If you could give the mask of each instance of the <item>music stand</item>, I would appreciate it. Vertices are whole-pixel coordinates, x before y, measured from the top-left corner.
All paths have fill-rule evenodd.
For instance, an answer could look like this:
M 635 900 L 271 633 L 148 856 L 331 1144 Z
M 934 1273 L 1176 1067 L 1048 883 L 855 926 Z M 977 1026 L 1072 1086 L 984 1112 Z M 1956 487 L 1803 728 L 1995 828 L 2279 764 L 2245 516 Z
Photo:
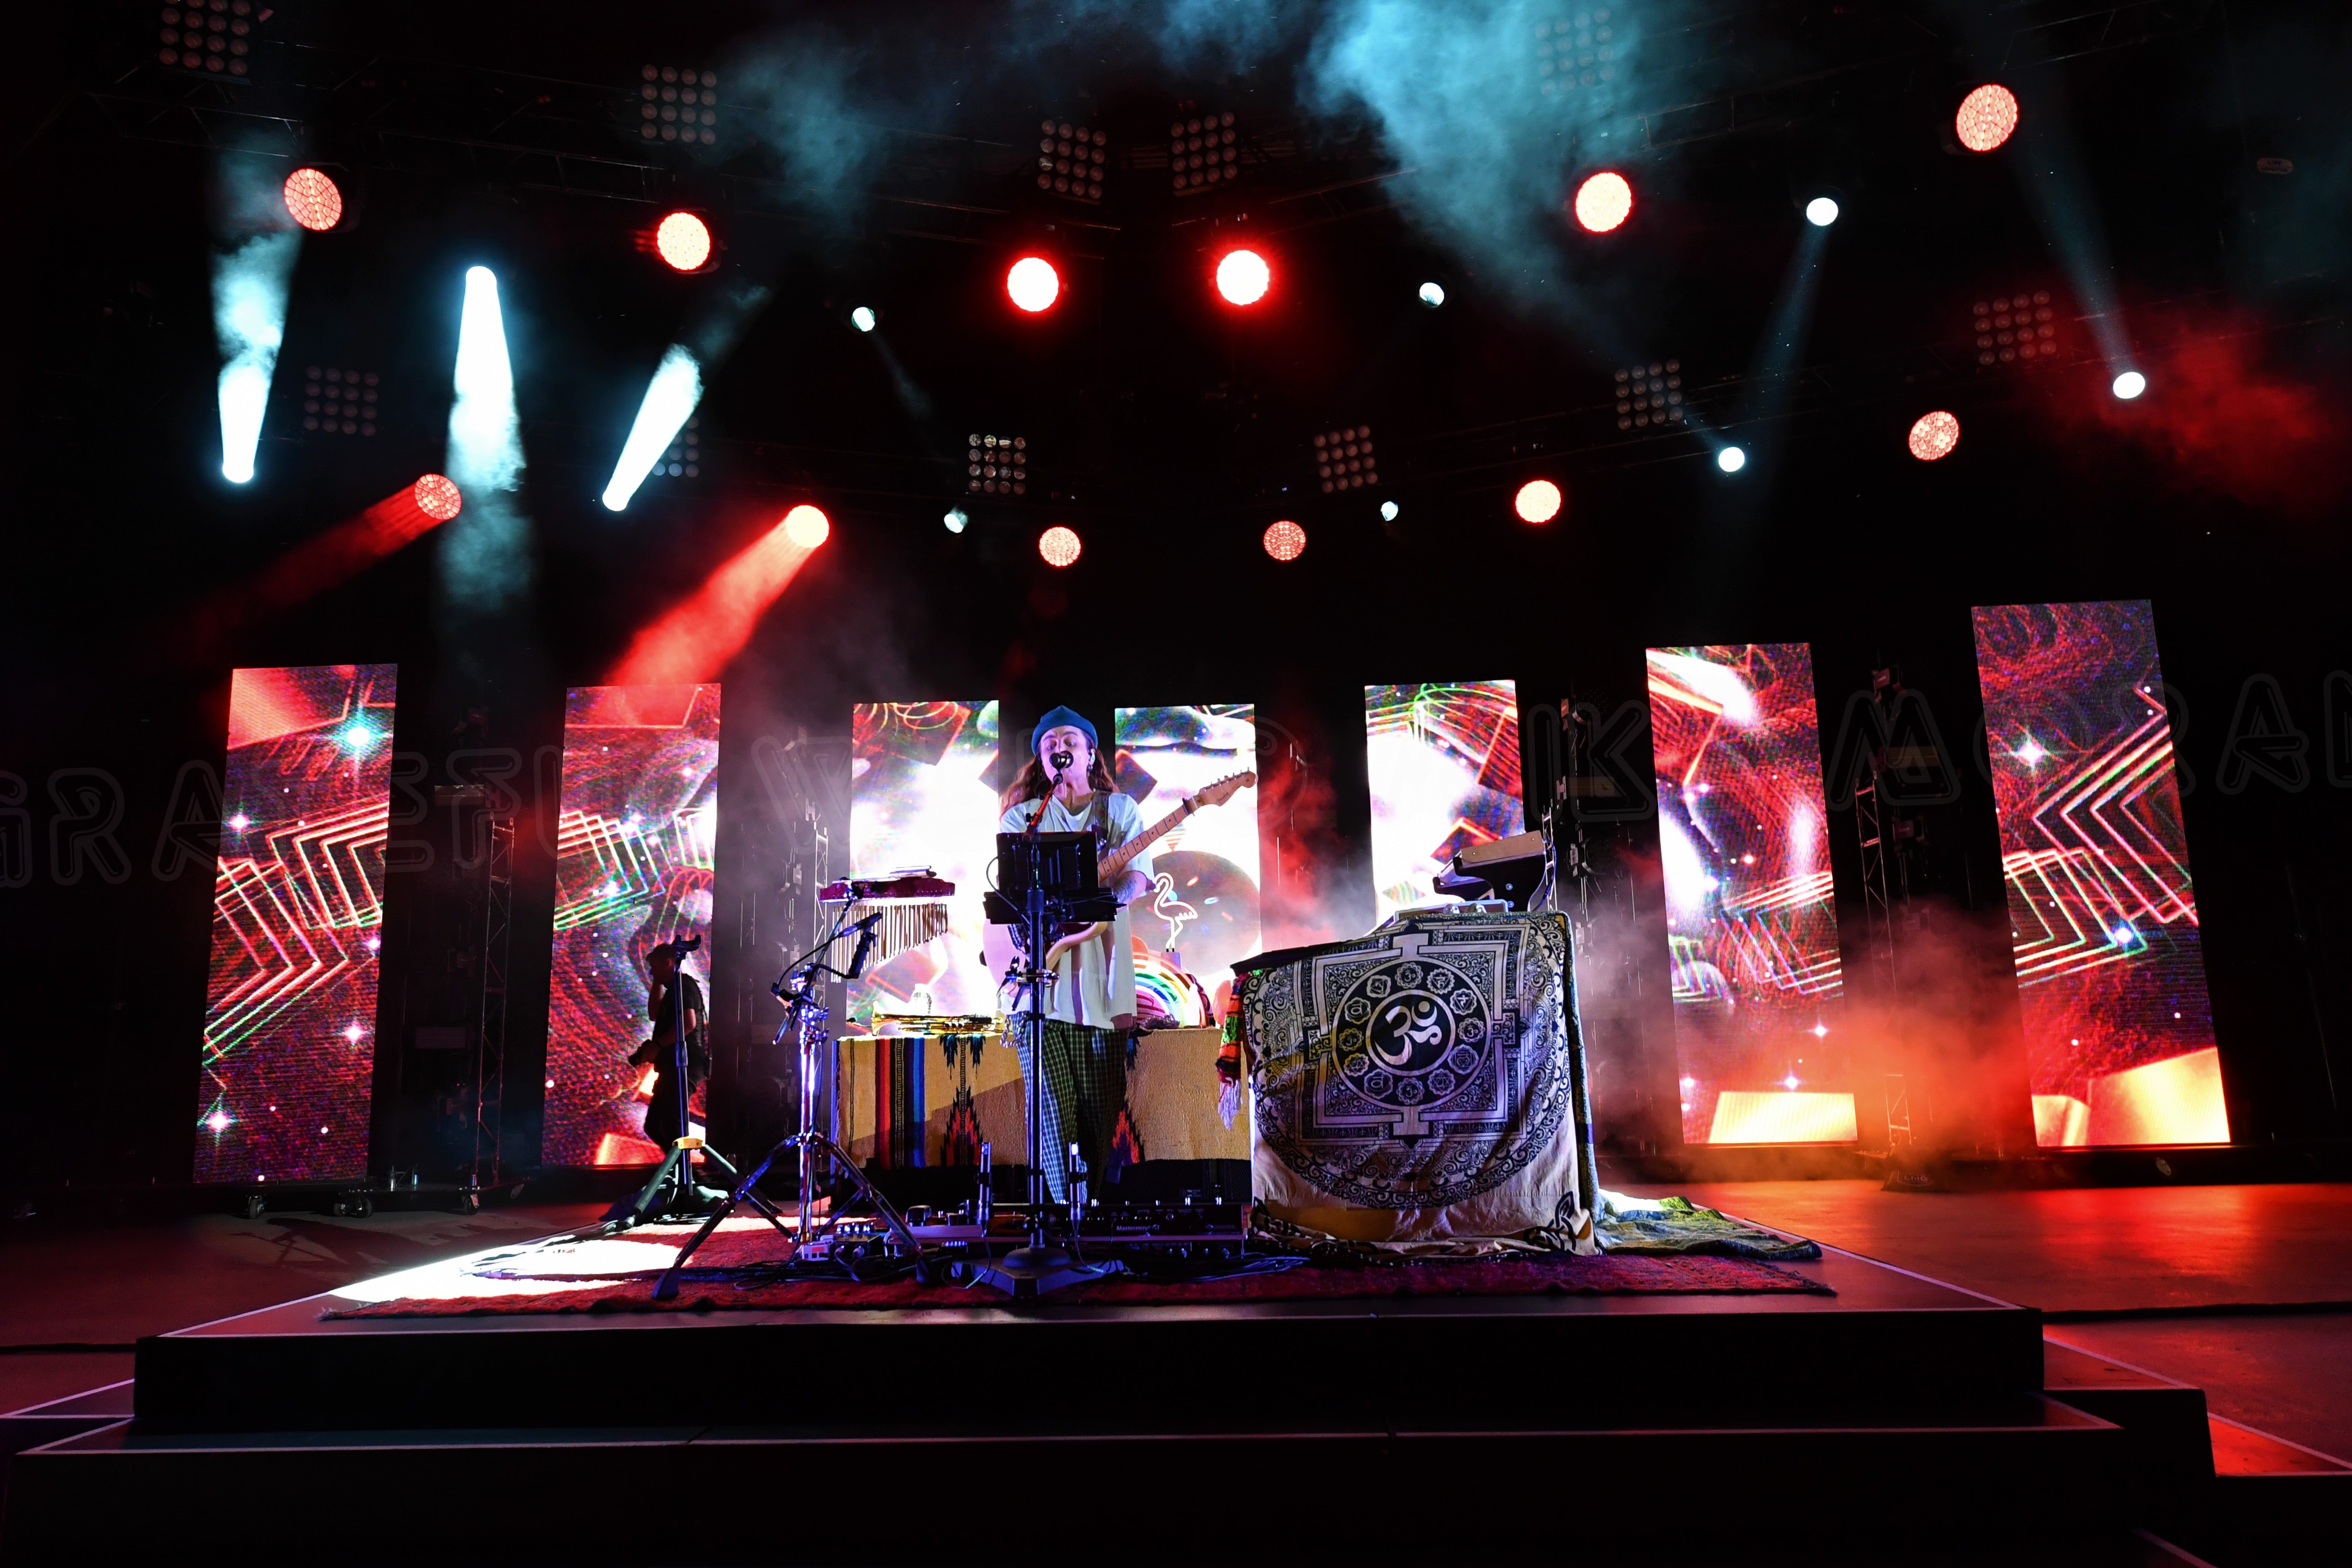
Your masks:
M 986 894 L 985 908 L 990 923 L 1016 926 L 1021 931 L 1023 963 L 1017 972 L 1028 992 L 1024 1014 L 1030 1048 L 1027 1068 L 1027 1240 L 982 1272 L 981 1278 L 1017 1299 L 1034 1299 L 1041 1293 L 1099 1276 L 1048 1237 L 1045 1218 L 1052 1205 L 1043 1166 L 1044 994 L 1053 977 L 1045 965 L 1045 953 L 1064 924 L 1115 919 L 1118 907 L 1115 895 L 1098 888 L 1096 839 L 1091 833 L 1043 833 L 1032 831 L 997 835 L 999 889 Z M 1041 819 L 1045 803 L 1040 800 L 1036 810 Z

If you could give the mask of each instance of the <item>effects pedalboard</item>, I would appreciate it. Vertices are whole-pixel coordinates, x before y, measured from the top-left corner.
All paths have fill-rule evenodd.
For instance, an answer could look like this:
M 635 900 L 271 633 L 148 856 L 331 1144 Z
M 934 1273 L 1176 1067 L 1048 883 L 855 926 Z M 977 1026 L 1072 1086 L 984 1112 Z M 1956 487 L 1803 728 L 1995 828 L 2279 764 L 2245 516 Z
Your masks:
M 1131 1252 L 1174 1258 L 1238 1256 L 1246 1239 L 1248 1215 L 1244 1205 L 1211 1202 L 1091 1205 L 1080 1215 L 1076 1240 L 1089 1256 L 1112 1256 Z M 938 1212 L 920 1205 L 910 1207 L 906 1215 L 911 1234 L 926 1248 L 976 1256 L 1020 1245 L 1026 1237 L 1027 1217 L 1024 1205 L 996 1205 L 986 1225 L 975 1222 L 967 1205 L 961 1211 Z M 887 1227 L 876 1215 L 843 1215 L 828 1242 L 815 1243 L 809 1251 L 814 1257 L 836 1247 L 854 1254 L 887 1242 Z M 1067 1211 L 1056 1205 L 1052 1232 L 1068 1237 Z

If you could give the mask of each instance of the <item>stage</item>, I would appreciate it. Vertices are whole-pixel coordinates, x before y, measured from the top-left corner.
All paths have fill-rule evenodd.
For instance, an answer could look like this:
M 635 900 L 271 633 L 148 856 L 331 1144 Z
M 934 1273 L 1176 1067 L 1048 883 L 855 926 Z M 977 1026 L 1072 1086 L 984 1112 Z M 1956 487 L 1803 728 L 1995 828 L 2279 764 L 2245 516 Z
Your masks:
M 929 1308 L 537 1311 L 450 1317 L 339 1317 L 388 1295 L 364 1280 L 140 1341 L 132 1380 L 1 1417 L 15 1458 L 0 1539 L 10 1563 L 151 1562 L 186 1554 L 192 1531 L 234 1531 L 248 1562 L 913 1562 L 1034 1554 L 995 1543 L 1032 1496 L 1055 1539 L 1097 1540 L 1139 1562 L 1421 1561 L 1458 1553 L 1575 1548 L 1584 1562 L 2175 1563 L 2128 1528 L 2153 1529 L 2222 1564 L 2341 1561 L 2342 1464 L 2211 1411 L 2200 1388 L 2109 1353 L 2089 1304 L 2148 1300 L 2164 1266 L 2130 1241 L 2216 1215 L 2272 1216 L 2284 1238 L 2321 1232 L 2336 1190 L 2269 1186 L 1916 1199 L 1850 1183 L 1772 1183 L 1702 1194 L 1764 1223 L 1803 1213 L 1822 1258 L 1772 1265 L 1809 1288 L 1757 1293 L 1397 1294 L 1159 1305 L 1055 1300 Z M 2264 1247 L 2273 1280 L 2330 1289 L 2334 1253 L 2285 1239 Z M 1933 1277 L 1976 1279 L 1998 1257 L 2019 1295 L 2037 1273 L 2056 1317 Z M 534 1246 L 509 1228 L 472 1242 L 478 1258 Z M 2204 1543 L 2219 1519 L 2260 1550 L 2239 1556 Z M 268 1514 L 257 1535 L 221 1521 L 247 1505 Z M 398 1218 L 337 1225 L 362 1244 Z M 1903 1268 L 1831 1244 L 1862 1242 Z
M 1752 1294 L 1387 1295 L 1189 1305 L 997 1304 L 957 1308 L 572 1312 L 431 1318 L 326 1318 L 354 1298 L 326 1294 L 142 1341 L 128 1420 L 85 1408 L 70 1434 L 18 1456 L 11 1473 L 5 1542 L 11 1562 L 148 1560 L 185 1551 L 189 1521 L 265 1483 L 272 1528 L 244 1557 L 461 1561 L 470 1541 L 505 1561 L 935 1561 L 981 1519 L 1009 1520 L 1033 1497 L 1055 1538 L 1117 1541 L 1121 1557 L 1157 1561 L 1386 1557 L 1400 1542 L 1298 1530 L 1301 1514 L 1389 1519 L 1401 1496 L 1470 1477 L 1497 1506 L 1445 1511 L 1448 1547 L 1502 1549 L 1576 1535 L 1624 1552 L 1663 1524 L 1678 1545 L 1845 1548 L 1860 1521 L 1888 1506 L 1966 1533 L 1987 1488 L 2006 1500 L 2005 1519 L 2069 1541 L 2120 1523 L 2137 1438 L 2126 1425 L 2045 1393 L 2039 1313 L 1852 1254 L 1827 1248 L 1819 1261 L 1775 1265 L 1811 1288 Z M 1720 1505 L 1695 1510 L 1606 1504 L 1607 1477 L 1706 1477 Z M 426 1488 L 430 1508 L 377 1504 Z M 812 1484 L 846 1501 L 807 1507 Z

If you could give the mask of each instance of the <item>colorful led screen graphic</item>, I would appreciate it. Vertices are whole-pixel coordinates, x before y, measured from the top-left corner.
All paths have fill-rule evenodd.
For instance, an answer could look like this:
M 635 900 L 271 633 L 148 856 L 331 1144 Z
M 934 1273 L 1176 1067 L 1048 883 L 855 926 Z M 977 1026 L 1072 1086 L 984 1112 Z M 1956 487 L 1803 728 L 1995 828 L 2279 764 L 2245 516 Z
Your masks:
M 542 1163 L 552 1165 L 651 1163 L 660 1153 L 642 1134 L 653 1080 L 626 1058 L 651 1035 L 644 952 L 673 936 L 708 932 L 714 905 L 713 850 L 717 827 L 716 774 L 719 753 L 720 688 L 706 685 L 587 687 L 568 691 L 562 762 Z M 709 944 L 685 963 L 709 996 Z M 703 1105 L 698 1093 L 691 1109 L 699 1121 Z
M 1153 846 L 1154 884 L 1150 900 L 1139 900 L 1130 910 L 1131 936 L 1139 945 L 1139 982 L 1170 1016 L 1193 1021 L 1182 987 L 1165 969 L 1191 973 L 1215 995 L 1230 988 L 1232 963 L 1260 948 L 1258 789 L 1253 786 L 1184 820 Z M 1256 726 L 1253 704 L 1118 708 L 1114 712 L 1119 788 L 1136 798 L 1147 826 L 1181 807 L 1184 796 L 1235 773 L 1256 771 Z M 1166 957 L 1172 946 L 1181 963 Z
M 221 847 L 218 854 L 194 1179 L 198 1182 L 307 1181 L 366 1175 L 396 668 L 389 664 L 236 669 L 232 676 Z
M 1433 897 L 1433 879 L 1463 847 L 1524 831 L 1516 683 L 1506 681 L 1366 687 L 1366 742 L 1376 906 L 1379 918 Z
M 994 701 L 858 703 L 853 712 L 852 801 L 849 865 L 834 867 L 835 874 L 877 879 L 897 870 L 926 868 L 956 885 L 946 933 L 899 952 L 869 972 L 852 997 L 852 1017 L 865 1022 L 876 1007 L 892 1013 L 990 1014 L 996 1011 L 995 990 L 982 957 L 983 907 L 1000 811 L 994 780 L 998 750 L 998 707 Z
M 2228 1142 L 2229 1133 L 2150 605 L 2129 602 L 1977 607 L 1973 620 L 2037 1135 L 2043 1147 Z
M 1685 1142 L 1771 1143 L 1843 1142 L 1857 1138 L 1855 1103 L 1833 1033 L 1841 973 L 1816 706 L 1808 644 L 1651 647 L 1646 654 Z

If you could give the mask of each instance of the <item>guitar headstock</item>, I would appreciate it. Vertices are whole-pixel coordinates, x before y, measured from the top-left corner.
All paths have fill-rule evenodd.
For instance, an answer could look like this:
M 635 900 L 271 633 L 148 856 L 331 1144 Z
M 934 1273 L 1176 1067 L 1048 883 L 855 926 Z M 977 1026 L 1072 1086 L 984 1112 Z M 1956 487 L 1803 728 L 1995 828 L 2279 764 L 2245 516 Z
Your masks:
M 1245 771 L 1216 782 L 1200 790 L 1193 798 L 1196 806 L 1223 805 L 1242 790 L 1255 786 L 1258 778 L 1254 771 Z

